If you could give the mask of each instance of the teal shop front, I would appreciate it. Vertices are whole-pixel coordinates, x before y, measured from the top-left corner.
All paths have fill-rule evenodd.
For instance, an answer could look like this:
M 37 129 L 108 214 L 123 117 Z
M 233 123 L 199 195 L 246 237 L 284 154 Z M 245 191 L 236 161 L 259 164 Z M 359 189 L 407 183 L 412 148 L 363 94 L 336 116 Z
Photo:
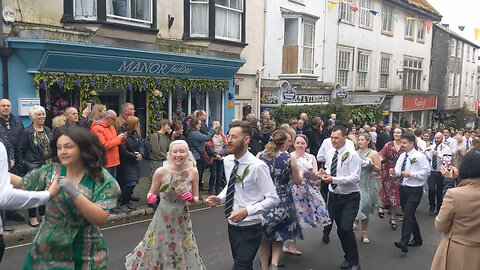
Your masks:
M 13 54 L 9 59 L 9 98 L 12 103 L 12 114 L 21 115 L 25 124 L 29 124 L 30 120 L 20 110 L 28 99 L 36 100 L 40 99 L 40 104 L 46 108 L 48 120 L 57 115 L 61 114 L 66 107 L 73 106 L 81 110 L 87 102 L 100 102 L 119 113 L 122 103 L 129 102 L 135 104 L 136 116 L 140 118 L 144 135 L 154 124 L 151 115 L 155 118 L 165 117 L 171 120 L 182 120 L 183 116 L 199 109 L 207 111 L 209 123 L 219 120 L 225 128 L 234 117 L 234 75 L 244 63 L 243 61 L 171 53 L 136 50 L 84 44 L 51 41 L 10 39 L 8 44 L 13 50 Z M 160 97 L 164 102 L 154 102 L 154 106 L 148 106 Z M 46 79 L 56 78 L 55 83 Z M 66 87 L 69 81 L 72 87 Z

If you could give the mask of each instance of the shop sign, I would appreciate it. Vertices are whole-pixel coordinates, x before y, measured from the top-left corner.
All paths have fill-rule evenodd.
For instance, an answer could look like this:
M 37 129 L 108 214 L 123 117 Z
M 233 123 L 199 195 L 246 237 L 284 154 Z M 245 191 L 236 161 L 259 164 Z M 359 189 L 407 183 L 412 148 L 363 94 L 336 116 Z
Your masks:
M 415 97 L 407 96 L 409 97 L 405 96 L 403 98 L 403 107 L 402 105 L 403 110 L 417 110 L 432 109 L 436 109 L 437 107 L 437 98 L 434 96 L 424 96 L 426 97 L 420 96 Z
M 330 102 L 331 98 L 331 95 L 329 94 L 297 94 L 297 96 L 294 102 L 295 103 L 310 103 L 314 104 L 317 103 L 321 103 Z
M 348 96 L 348 90 L 344 88 L 339 88 L 341 89 L 334 90 L 332 93 L 332 98 L 334 99 L 347 100 Z
M 378 105 L 382 104 L 386 96 L 384 95 L 349 95 L 348 97 L 348 101 L 345 103 L 348 105 Z
M 287 103 L 291 103 L 295 102 L 297 95 L 296 90 L 292 87 L 288 87 L 284 89 L 282 93 L 283 99 L 283 101 Z
M 152 75 L 161 75 L 166 76 L 174 74 L 181 75 L 187 75 L 193 70 L 187 65 L 182 65 L 161 63 L 142 61 L 123 61 L 120 65 L 117 70 L 117 72 L 136 73 L 140 73 Z
M 40 98 L 19 98 L 18 101 L 18 115 L 21 116 L 29 116 L 29 112 L 32 107 L 37 105 L 40 106 Z

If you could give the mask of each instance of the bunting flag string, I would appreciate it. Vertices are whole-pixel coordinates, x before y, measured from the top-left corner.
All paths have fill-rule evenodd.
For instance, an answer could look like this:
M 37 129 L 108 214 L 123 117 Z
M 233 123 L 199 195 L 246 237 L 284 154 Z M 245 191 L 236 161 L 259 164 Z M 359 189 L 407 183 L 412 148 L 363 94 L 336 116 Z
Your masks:
M 334 8 L 337 3 L 335 2 L 329 1 L 330 10 Z
M 426 20 L 424 21 L 427 31 L 427 33 L 429 33 L 432 26 L 432 22 L 430 21 Z
M 466 26 L 458 26 L 458 28 L 460 31 L 464 31 L 465 27 Z
M 449 28 L 449 24 L 444 24 L 446 23 L 442 24 L 442 26 L 446 27 L 444 28 Z
M 475 40 L 478 40 L 479 32 L 480 34 L 480 29 L 479 28 L 475 28 L 474 30 Z
M 350 9 L 355 12 L 359 11 L 358 10 L 358 8 L 354 6 L 351 6 Z
M 374 14 L 372 15 L 376 16 L 378 12 L 373 10 L 369 10 L 371 14 Z

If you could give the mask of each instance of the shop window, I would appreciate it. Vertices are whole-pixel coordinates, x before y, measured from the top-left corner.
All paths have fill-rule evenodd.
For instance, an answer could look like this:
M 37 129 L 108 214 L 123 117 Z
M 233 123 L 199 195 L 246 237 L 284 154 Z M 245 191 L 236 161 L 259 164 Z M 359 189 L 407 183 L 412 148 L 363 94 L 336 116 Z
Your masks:
M 387 54 L 383 54 L 381 55 L 380 74 L 380 88 L 383 89 L 388 89 L 389 87 L 389 80 L 390 64 L 390 60 L 391 56 Z
M 409 19 L 413 17 L 406 17 L 405 22 L 405 39 L 413 40 L 414 38 L 414 19 Z
M 391 7 L 387 6 L 384 5 L 382 8 L 382 33 L 391 34 L 393 34 L 393 25 L 394 23 L 392 13 L 393 13 L 393 9 Z
M 62 87 L 61 89 L 56 82 L 55 84 L 51 85 L 48 89 L 39 91 L 40 103 L 45 109 L 46 113 L 45 125 L 51 128 L 52 120 L 55 117 L 64 114 L 65 110 L 69 107 L 74 107 L 78 108 L 79 106 L 80 89 L 76 87 L 73 91 L 64 91 Z M 80 117 L 82 112 L 79 112 Z
M 184 30 L 186 38 L 205 38 L 226 40 L 236 42 L 244 42 L 245 38 L 245 12 L 244 8 L 246 0 L 184 0 Z
M 135 23 L 151 25 L 152 21 L 152 14 L 153 0 L 107 0 L 106 3 L 107 14 L 108 18 L 113 21 L 117 21 L 117 20 Z
M 403 88 L 405 90 L 420 90 L 421 81 L 422 73 L 422 60 L 416 59 L 405 59 L 404 62 Z
M 418 20 L 417 35 L 417 41 L 420 42 L 424 42 L 425 40 L 425 24 L 424 20 Z
M 191 111 L 192 113 L 197 110 L 206 110 L 206 93 L 205 91 L 201 91 L 197 90 L 191 92 Z
M 223 99 L 222 92 L 214 91 L 208 93 L 208 110 L 209 122 L 211 123 L 214 121 L 219 121 L 221 124 L 222 118 L 222 109 Z M 221 128 L 225 129 L 224 127 Z
M 360 18 L 359 23 L 361 27 L 370 28 L 372 28 L 373 20 L 373 14 L 369 11 L 373 9 L 372 6 L 372 0 L 360 0 Z
M 368 80 L 369 60 L 369 54 L 368 52 L 360 51 L 358 54 L 358 60 L 357 71 L 358 75 L 357 86 L 359 88 L 367 88 L 368 86 Z
M 350 74 L 351 60 L 351 56 L 352 58 L 353 51 L 348 49 L 341 49 L 339 50 L 338 69 L 338 76 L 337 74 L 339 84 L 344 87 L 348 87 Z
M 341 2 L 340 1 L 340 5 L 339 12 L 340 12 L 339 17 L 342 22 L 346 22 L 352 24 L 353 24 L 354 16 L 353 12 L 351 9 L 354 4 L 354 0 L 345 0 Z
M 172 120 L 176 121 L 174 120 L 182 121 L 184 116 L 188 115 L 189 114 L 188 101 L 188 93 L 184 91 L 177 91 L 171 93 L 172 97 L 172 113 L 171 111 Z M 165 106 L 168 106 L 168 100 L 165 104 Z M 168 109 L 164 110 L 168 112 Z

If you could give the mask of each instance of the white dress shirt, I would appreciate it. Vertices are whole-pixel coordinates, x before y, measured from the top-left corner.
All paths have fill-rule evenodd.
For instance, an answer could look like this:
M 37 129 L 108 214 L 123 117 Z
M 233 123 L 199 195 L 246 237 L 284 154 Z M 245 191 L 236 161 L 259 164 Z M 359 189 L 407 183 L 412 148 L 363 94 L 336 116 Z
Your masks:
M 419 137 L 416 137 L 416 141 L 418 149 L 418 151 L 423 152 L 427 149 L 427 145 L 426 142 Z
M 462 142 L 465 149 L 468 150 L 472 147 L 472 139 L 471 137 L 467 139 L 464 135 L 463 140 L 463 142 Z M 467 141 L 468 139 L 469 149 L 467 149 L 467 144 L 466 146 Z
M 458 148 L 457 142 L 454 138 L 450 137 L 448 139 L 444 139 L 444 143 L 446 144 L 450 147 L 451 153 L 454 157 L 456 155 Z
M 342 148 L 338 149 L 337 164 L 337 171 L 336 175 L 333 179 L 332 184 L 338 184 L 334 190 L 331 185 L 329 185 L 329 191 L 338 194 L 348 194 L 359 191 L 359 187 L 361 167 L 361 160 L 359 156 L 355 150 L 349 147 L 345 144 Z M 331 173 L 332 160 L 336 150 L 334 147 L 327 152 L 325 165 L 327 174 L 330 175 Z
M 241 223 L 235 223 L 230 220 L 227 221 L 232 225 L 243 226 L 248 226 L 261 223 L 263 219 L 262 214 L 277 205 L 280 201 L 273 183 L 268 166 L 262 161 L 248 151 L 239 159 L 239 163 L 237 171 L 237 175 L 242 175 L 244 170 L 248 165 L 249 171 L 243 180 L 243 187 L 241 182 L 235 183 L 235 189 L 233 207 L 233 211 L 237 210 L 241 208 L 246 208 L 248 215 Z M 228 182 L 235 163 L 233 154 L 224 157 L 225 175 Z M 228 183 L 218 196 L 223 204 L 225 203 L 228 186 Z
M 331 142 L 331 138 L 326 138 L 322 143 L 322 144 L 317 154 L 317 161 L 320 162 L 326 162 L 326 155 L 329 150 L 334 148 L 333 147 Z M 350 149 L 356 150 L 355 149 L 354 142 L 349 139 L 347 139 L 345 145 Z
M 414 149 L 413 149 L 407 153 L 408 156 L 406 164 L 405 171 L 408 171 L 410 173 L 410 177 L 404 177 L 401 185 L 405 186 L 414 187 L 419 187 L 423 186 L 431 172 L 430 164 L 427 159 L 426 155 Z M 406 154 L 404 151 L 399 157 L 396 164 L 395 169 L 395 176 L 399 177 L 401 175 L 403 162 L 405 159 Z
M 22 208 L 28 208 L 37 207 L 46 204 L 50 198 L 50 193 L 47 191 L 27 191 L 18 189 L 14 189 L 10 182 L 11 177 L 8 171 L 8 158 L 6 150 L 4 145 L 0 142 L 0 209 L 5 210 L 14 210 Z M 0 234 L 3 234 L 3 227 L 1 217 L 0 218 Z
M 437 150 L 438 153 L 436 157 L 434 157 L 433 158 L 433 153 L 435 150 L 436 145 L 435 143 L 426 149 L 425 154 L 427 158 L 430 163 L 432 171 L 440 171 L 440 168 L 443 162 L 443 157 L 446 155 L 451 155 L 451 152 L 450 147 L 442 142 L 438 145 Z M 438 169 L 434 170 L 432 162 L 434 158 L 438 159 L 437 160 L 437 168 Z

